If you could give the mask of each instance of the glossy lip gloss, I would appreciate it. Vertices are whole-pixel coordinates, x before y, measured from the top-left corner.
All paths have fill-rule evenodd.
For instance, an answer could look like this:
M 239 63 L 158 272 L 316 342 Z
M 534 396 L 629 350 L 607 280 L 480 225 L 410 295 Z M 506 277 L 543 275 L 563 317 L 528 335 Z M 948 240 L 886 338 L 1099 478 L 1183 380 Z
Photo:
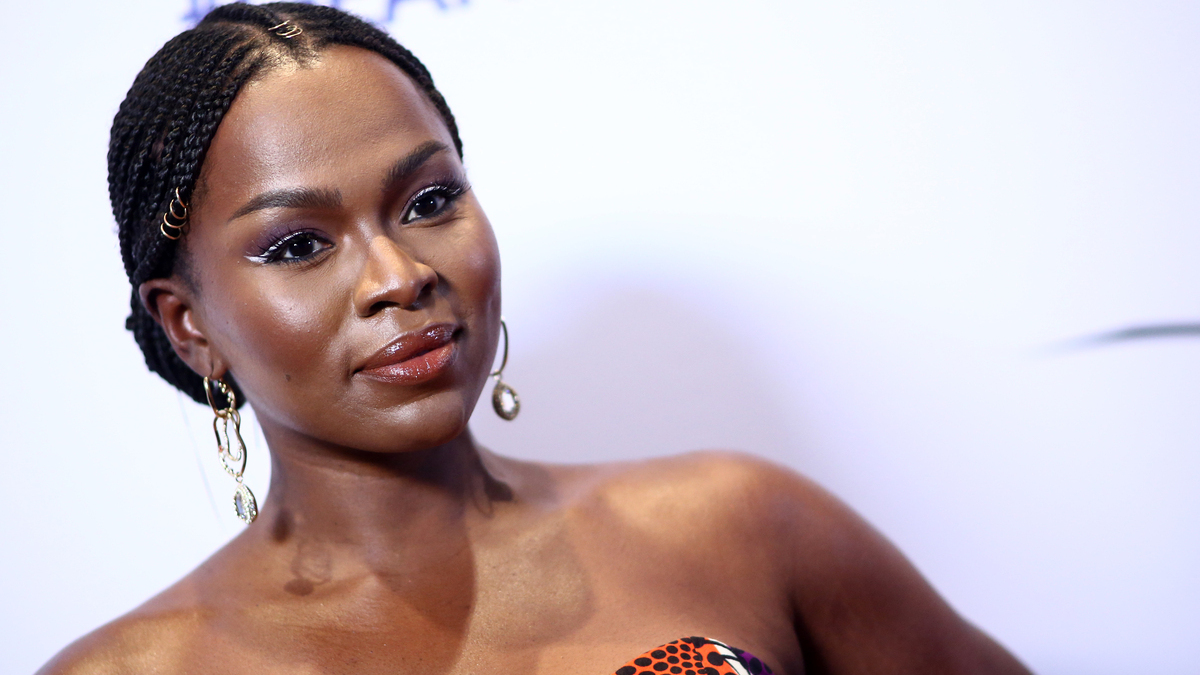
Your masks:
M 419 330 L 403 334 L 370 357 L 354 374 L 390 384 L 415 385 L 432 380 L 446 370 L 457 354 L 456 326 L 452 324 L 434 324 Z

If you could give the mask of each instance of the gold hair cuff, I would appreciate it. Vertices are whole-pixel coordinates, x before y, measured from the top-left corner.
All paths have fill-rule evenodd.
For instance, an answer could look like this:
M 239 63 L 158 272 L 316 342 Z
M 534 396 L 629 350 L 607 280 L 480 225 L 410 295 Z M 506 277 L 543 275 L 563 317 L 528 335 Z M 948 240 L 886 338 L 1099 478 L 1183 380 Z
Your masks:
M 167 211 L 163 214 L 160 232 L 167 238 L 174 241 L 179 239 L 184 235 L 186 226 L 188 222 L 188 207 L 179 195 L 179 188 L 175 188 L 175 196 L 169 204 Z
M 286 39 L 290 39 L 302 33 L 303 32 L 302 28 L 285 20 L 285 21 L 266 30 L 274 33 L 278 36 Z

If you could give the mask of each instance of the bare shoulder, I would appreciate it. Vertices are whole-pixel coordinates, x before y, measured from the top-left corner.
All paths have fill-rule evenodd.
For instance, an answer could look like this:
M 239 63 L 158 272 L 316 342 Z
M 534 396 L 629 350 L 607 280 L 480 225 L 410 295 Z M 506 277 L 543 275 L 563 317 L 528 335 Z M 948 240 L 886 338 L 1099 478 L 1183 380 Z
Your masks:
M 678 562 L 686 562 L 695 551 L 706 557 L 704 567 L 716 575 L 746 579 L 748 583 L 769 585 L 782 595 L 790 582 L 790 540 L 826 519 L 836 501 L 803 475 L 752 455 L 733 451 L 701 451 L 647 460 L 596 465 L 573 470 L 567 479 L 558 481 L 573 517 L 587 525 L 579 529 L 604 534 L 608 542 L 652 541 L 656 555 L 670 555 Z M 711 557 L 712 551 L 722 551 L 719 557 Z
M 792 470 L 747 453 L 721 450 L 707 450 L 635 462 L 614 463 L 593 467 L 574 483 L 583 499 L 602 505 L 614 514 L 630 519 L 679 523 L 699 519 L 712 526 L 734 528 L 757 534 L 778 534 L 780 529 L 797 530 L 840 514 L 845 507 L 811 480 Z
M 195 641 L 203 624 L 201 611 L 186 601 L 186 591 L 181 582 L 133 611 L 99 628 L 68 646 L 37 671 L 37 675 L 136 675 L 142 673 L 165 673 L 182 672 L 184 668 L 180 658 Z
M 680 525 L 698 521 L 723 539 L 736 531 L 786 560 L 790 590 L 805 593 L 806 587 L 833 588 L 838 580 L 858 575 L 876 578 L 881 583 L 912 575 L 911 566 L 889 542 L 849 506 L 809 478 L 793 470 L 747 453 L 732 451 L 700 451 L 660 458 L 592 467 L 573 483 L 581 487 L 581 501 L 629 522 L 658 523 L 669 530 L 691 530 Z

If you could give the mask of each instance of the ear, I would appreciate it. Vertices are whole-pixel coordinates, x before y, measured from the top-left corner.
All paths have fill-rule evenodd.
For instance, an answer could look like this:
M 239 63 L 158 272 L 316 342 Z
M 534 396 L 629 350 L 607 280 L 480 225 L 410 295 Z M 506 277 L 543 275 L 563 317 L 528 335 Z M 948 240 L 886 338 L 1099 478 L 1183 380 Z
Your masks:
M 152 279 L 141 284 L 138 289 L 141 302 L 153 318 L 163 329 L 176 354 L 195 372 L 201 376 L 222 377 L 229 367 L 209 340 L 194 310 L 194 293 L 188 285 L 176 275 L 169 278 Z

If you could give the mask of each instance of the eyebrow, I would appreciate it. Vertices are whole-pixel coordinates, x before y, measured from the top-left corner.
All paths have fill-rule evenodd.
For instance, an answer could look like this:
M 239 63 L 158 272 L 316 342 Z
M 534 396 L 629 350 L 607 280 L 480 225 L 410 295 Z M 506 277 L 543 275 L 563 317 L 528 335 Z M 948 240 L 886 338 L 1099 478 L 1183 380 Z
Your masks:
M 332 209 L 339 208 L 342 203 L 342 194 L 338 189 L 297 187 L 274 190 L 259 194 L 247 202 L 234 213 L 228 221 L 232 221 L 256 211 L 274 208 L 293 208 Z M 388 171 L 383 182 L 384 189 L 408 178 L 433 156 L 450 148 L 443 143 L 431 140 L 424 143 L 396 162 Z
M 431 140 L 422 144 L 394 164 L 387 173 L 382 186 L 385 190 L 394 185 L 407 179 L 421 167 L 425 162 L 438 153 L 448 151 L 449 147 L 438 141 Z
M 338 189 L 297 187 L 274 190 L 259 194 L 250 200 L 236 211 L 229 220 L 232 221 L 256 211 L 274 208 L 291 208 L 332 209 L 340 207 L 342 203 L 342 195 Z

